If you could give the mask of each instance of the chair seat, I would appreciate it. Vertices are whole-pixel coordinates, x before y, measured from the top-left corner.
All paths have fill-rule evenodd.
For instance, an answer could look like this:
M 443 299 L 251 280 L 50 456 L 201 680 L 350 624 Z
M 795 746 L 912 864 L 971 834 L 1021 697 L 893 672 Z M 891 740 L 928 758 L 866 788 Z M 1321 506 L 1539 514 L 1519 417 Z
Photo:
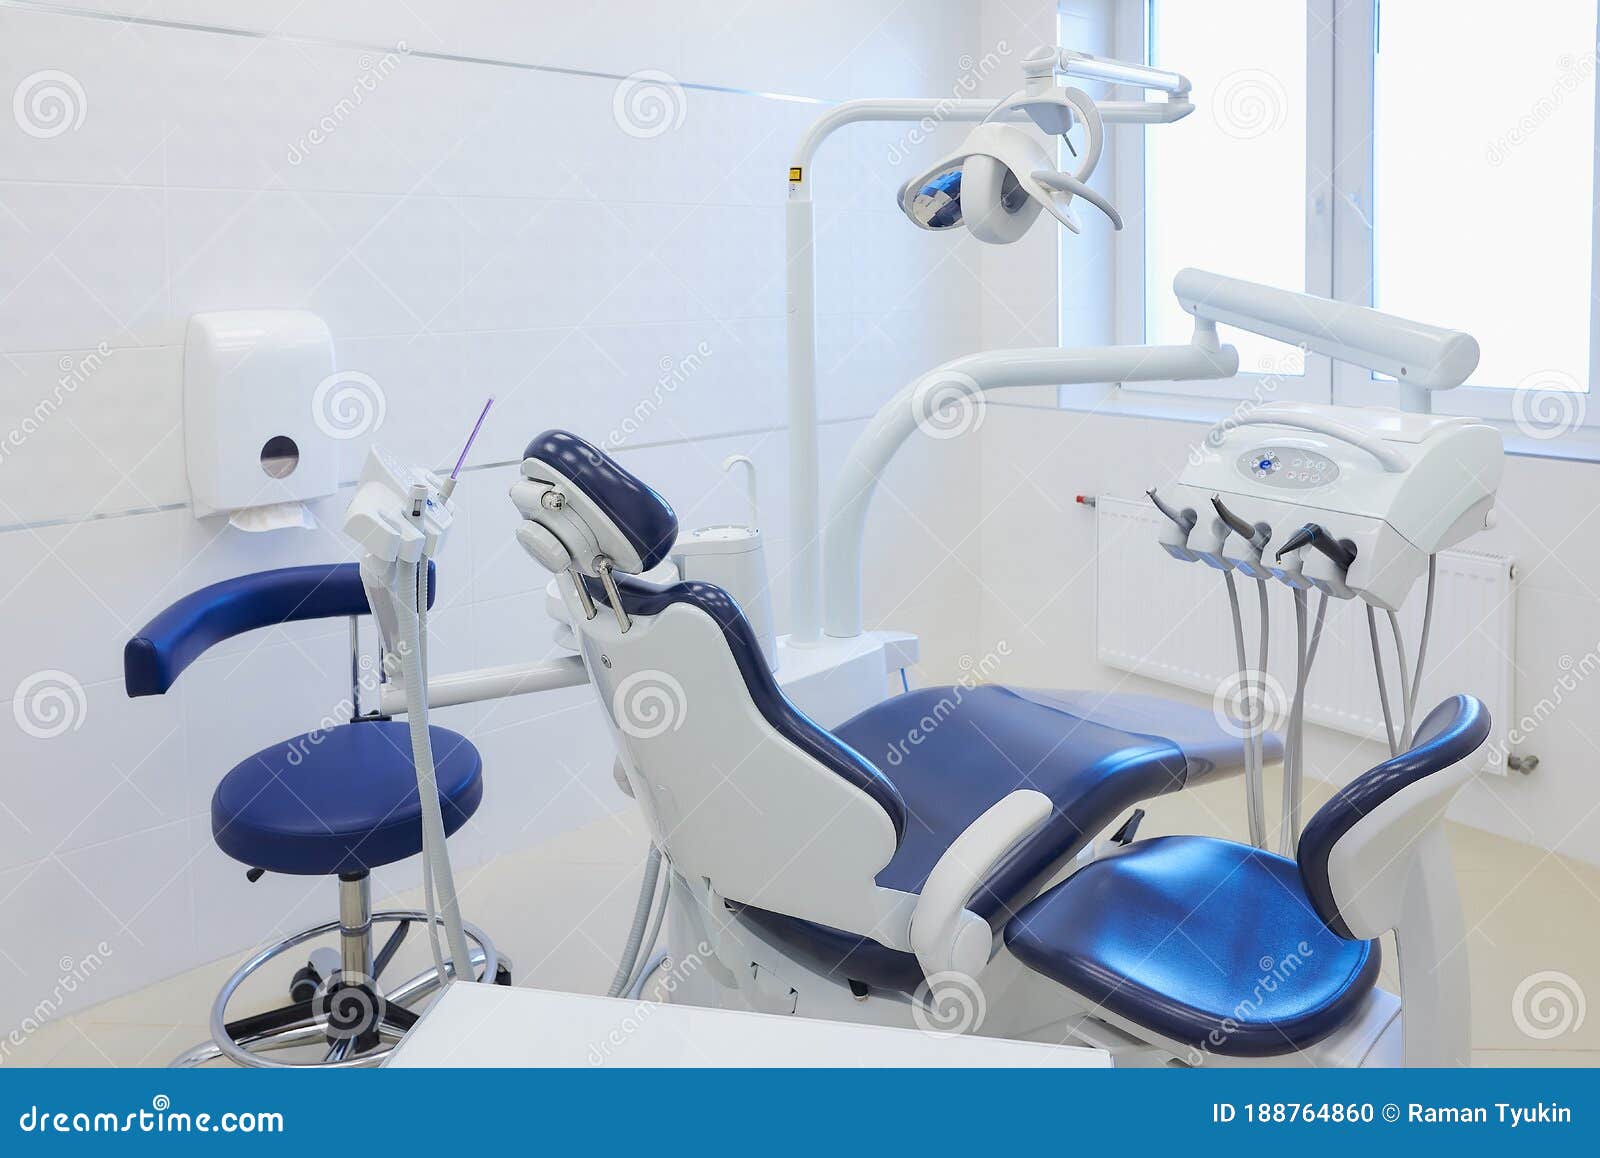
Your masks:
M 1381 959 L 1377 942 L 1345 940 L 1331 932 L 1311 906 L 1294 861 L 1232 842 L 1202 837 L 1176 836 L 1152 839 L 1086 865 L 1067 880 L 1024 907 L 1006 926 L 1005 942 L 1020 961 L 1114 1015 L 1192 1049 L 1225 1056 L 1258 1057 L 1287 1053 L 1314 1044 L 1350 1020 L 1375 983 Z
M 287 874 L 326 875 L 358 873 L 414 856 L 422 850 L 421 813 L 407 723 L 390 721 L 364 721 L 306 734 L 256 753 L 232 769 L 219 783 L 212 800 L 212 831 L 219 848 L 245 865 Z M 474 813 L 482 798 L 481 760 L 477 751 L 462 735 L 434 726 L 430 733 L 446 832 L 454 832 Z
M 1183 750 L 1169 740 L 1100 723 L 1074 695 L 988 686 L 923 688 L 877 704 L 834 730 L 834 734 L 868 759 L 894 783 L 909 813 L 904 835 L 891 861 L 876 875 L 878 885 L 917 894 L 944 851 L 981 813 L 1013 790 L 1030 787 L 1047 795 L 1056 806 L 1047 824 L 996 872 L 968 905 L 997 929 L 1083 846 L 1133 804 L 1183 787 L 1192 771 Z M 786 915 L 745 907 L 740 911 L 752 923 L 818 969 L 872 985 L 913 992 L 924 978 L 914 956 L 851 934 Z M 1189 733 L 1201 730 L 1194 720 L 1184 717 Z M 1169 705 L 1179 715 L 1197 710 Z M 1204 722 L 1221 731 L 1203 708 Z

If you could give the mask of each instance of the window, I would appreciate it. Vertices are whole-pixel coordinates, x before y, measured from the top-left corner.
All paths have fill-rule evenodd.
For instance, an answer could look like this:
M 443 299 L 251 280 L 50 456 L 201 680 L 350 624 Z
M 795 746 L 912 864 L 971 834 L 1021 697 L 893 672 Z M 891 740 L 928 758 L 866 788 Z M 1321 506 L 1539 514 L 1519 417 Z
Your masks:
M 1116 53 L 1181 71 L 1192 80 L 1195 112 L 1180 123 L 1145 130 L 1142 147 L 1117 160 L 1116 194 L 1130 226 L 1116 237 L 1118 342 L 1187 341 L 1191 326 L 1170 293 L 1173 274 L 1187 264 L 1349 301 L 1475 334 L 1483 354 L 1467 386 L 1433 396 L 1436 410 L 1510 419 L 1518 387 L 1587 393 L 1595 366 L 1595 285 L 1597 0 L 1541 0 L 1522 17 L 1502 7 L 1432 0 L 1134 0 L 1117 6 Z M 1154 383 L 1124 389 L 1200 395 L 1257 394 L 1266 375 L 1278 397 L 1365 404 L 1396 402 L 1391 382 L 1249 334 L 1225 333 L 1241 352 L 1241 374 L 1234 383 Z
M 1179 127 L 1145 134 L 1145 342 L 1180 343 L 1188 340 L 1194 324 L 1170 291 L 1175 273 L 1191 265 L 1273 285 L 1305 286 L 1306 98 L 1306 8 L 1283 0 L 1183 0 L 1160 5 L 1149 27 L 1149 62 L 1183 72 L 1206 102 Z M 1303 374 L 1301 351 L 1242 331 L 1230 335 L 1239 351 L 1244 372 Z
M 1478 338 L 1483 355 L 1469 385 L 1510 388 L 1540 373 L 1578 385 L 1589 381 L 1595 118 L 1594 60 L 1597 8 L 1595 0 L 1543 0 L 1520 20 L 1492 10 L 1465 20 L 1458 0 L 1384 0 L 1379 12 L 1374 72 L 1373 303 L 1377 308 L 1470 331 Z

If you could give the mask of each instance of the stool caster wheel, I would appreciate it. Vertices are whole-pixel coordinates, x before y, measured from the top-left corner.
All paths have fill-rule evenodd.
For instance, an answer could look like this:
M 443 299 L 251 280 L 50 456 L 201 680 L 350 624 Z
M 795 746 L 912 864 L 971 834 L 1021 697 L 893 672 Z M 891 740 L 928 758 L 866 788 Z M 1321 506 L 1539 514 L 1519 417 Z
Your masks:
M 510 970 L 506 964 L 502 962 L 498 964 L 494 975 L 493 984 L 497 986 L 503 986 L 508 987 L 512 985 L 512 975 Z
M 289 996 L 292 1003 L 310 1002 L 340 968 L 340 957 L 338 951 L 326 946 L 315 950 L 311 953 L 304 967 L 295 972 L 289 986 Z
M 321 987 L 323 979 L 313 962 L 309 962 L 294 974 L 289 987 L 289 996 L 292 1003 L 309 1002 Z

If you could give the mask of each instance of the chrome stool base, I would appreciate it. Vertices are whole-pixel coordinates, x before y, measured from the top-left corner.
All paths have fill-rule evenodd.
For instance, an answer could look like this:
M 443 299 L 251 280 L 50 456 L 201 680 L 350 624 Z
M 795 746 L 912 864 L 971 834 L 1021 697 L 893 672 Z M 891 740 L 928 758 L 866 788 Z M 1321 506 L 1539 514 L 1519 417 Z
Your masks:
M 418 1017 L 409 1007 L 439 990 L 439 971 L 429 967 L 384 993 L 376 984 L 412 924 L 427 926 L 428 913 L 417 910 L 370 911 L 368 877 L 364 874 L 340 877 L 341 917 L 283 939 L 250 957 L 222 985 L 210 1013 L 211 1039 L 183 1052 L 170 1065 L 186 1068 L 225 1058 L 241 1066 L 264 1068 L 350 1068 L 376 1065 L 385 1058 Z M 227 1006 L 244 981 L 272 960 L 314 938 L 337 932 L 341 936 L 341 970 L 324 979 L 315 996 L 267 1012 L 227 1021 Z M 510 985 L 510 963 L 498 954 L 488 936 L 469 923 L 463 927 L 469 942 L 474 980 Z M 322 1060 L 278 1061 L 263 1055 L 279 1050 L 312 1045 L 320 1041 L 329 1046 Z M 379 922 L 396 926 L 381 950 L 372 954 L 372 929 Z M 453 969 L 447 961 L 446 973 L 453 981 Z

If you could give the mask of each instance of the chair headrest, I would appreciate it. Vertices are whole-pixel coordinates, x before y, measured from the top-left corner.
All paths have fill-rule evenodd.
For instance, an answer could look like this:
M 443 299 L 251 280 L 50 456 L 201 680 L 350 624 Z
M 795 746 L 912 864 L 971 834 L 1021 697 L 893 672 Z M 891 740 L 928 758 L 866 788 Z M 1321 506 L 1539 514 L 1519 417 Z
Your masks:
M 601 450 L 578 436 L 564 430 L 549 430 L 535 437 L 526 449 L 522 466 L 523 481 L 513 487 L 512 496 L 524 516 L 540 524 L 559 539 L 581 571 L 593 575 L 595 557 L 604 555 L 618 572 L 640 574 L 662 563 L 674 545 L 679 531 L 676 514 L 664 498 Z

